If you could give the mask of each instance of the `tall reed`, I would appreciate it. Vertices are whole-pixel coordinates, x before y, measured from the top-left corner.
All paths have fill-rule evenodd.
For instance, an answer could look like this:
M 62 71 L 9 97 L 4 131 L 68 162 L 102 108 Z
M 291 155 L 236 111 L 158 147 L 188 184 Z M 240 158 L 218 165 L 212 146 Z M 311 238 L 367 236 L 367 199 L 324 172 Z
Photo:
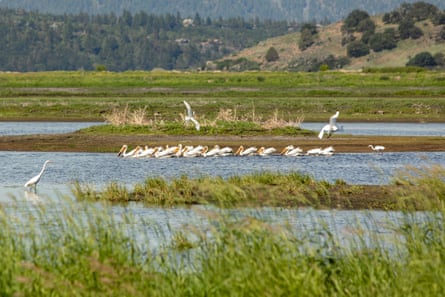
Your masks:
M 155 222 L 137 208 L 94 202 L 76 201 L 69 197 L 62 197 L 51 201 L 44 201 L 38 204 L 26 204 L 18 199 L 5 203 L 0 212 L 0 295 L 7 296 L 227 296 L 441 296 L 445 290 L 445 233 L 444 208 L 438 207 L 430 211 L 417 212 L 411 211 L 397 212 L 397 220 L 386 222 L 385 233 L 372 231 L 384 222 L 370 222 L 371 226 L 357 224 L 348 226 L 340 233 L 335 233 L 327 219 L 315 216 L 310 220 L 292 216 L 292 221 L 303 219 L 299 225 L 271 221 L 268 217 L 238 209 L 233 211 L 213 207 L 195 209 L 193 216 L 204 218 L 198 223 L 172 226 L 166 221 L 159 220 Z M 405 179 L 406 185 L 427 184 L 429 189 L 427 195 L 439 200 L 443 198 L 444 181 L 441 168 L 422 174 L 416 173 Z M 190 194 L 190 185 L 187 180 L 179 180 L 176 187 Z M 239 187 L 253 177 L 235 179 L 233 185 Z M 271 176 L 262 176 L 263 184 L 272 182 Z M 300 179 L 300 183 L 311 183 L 311 180 Z M 278 216 L 282 211 L 276 208 Z M 416 194 L 422 196 L 423 190 Z

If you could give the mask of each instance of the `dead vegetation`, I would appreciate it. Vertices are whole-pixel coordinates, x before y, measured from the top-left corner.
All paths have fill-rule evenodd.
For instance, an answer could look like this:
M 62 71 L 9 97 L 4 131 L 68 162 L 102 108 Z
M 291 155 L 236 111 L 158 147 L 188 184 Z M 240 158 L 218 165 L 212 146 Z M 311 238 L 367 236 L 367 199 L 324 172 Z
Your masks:
M 285 120 L 280 117 L 280 112 L 277 108 L 269 118 L 266 118 L 262 115 L 256 114 L 254 106 L 251 111 L 242 115 L 238 113 L 236 108 L 232 109 L 228 108 L 221 108 L 214 119 L 206 119 L 205 116 L 197 117 L 200 122 L 201 126 L 217 127 L 219 122 L 226 122 L 230 123 L 243 122 L 251 122 L 256 124 L 265 129 L 269 130 L 278 128 L 289 127 L 299 128 L 304 120 L 304 116 L 302 115 L 293 120 Z M 111 113 L 105 115 L 104 117 L 107 123 L 115 126 L 134 125 L 148 125 L 154 127 L 164 126 L 165 121 L 155 113 L 151 119 L 147 114 L 147 107 L 137 109 L 133 111 L 129 110 L 128 104 L 123 108 L 114 108 Z M 185 114 L 179 112 L 180 119 L 176 119 L 176 121 L 185 122 Z

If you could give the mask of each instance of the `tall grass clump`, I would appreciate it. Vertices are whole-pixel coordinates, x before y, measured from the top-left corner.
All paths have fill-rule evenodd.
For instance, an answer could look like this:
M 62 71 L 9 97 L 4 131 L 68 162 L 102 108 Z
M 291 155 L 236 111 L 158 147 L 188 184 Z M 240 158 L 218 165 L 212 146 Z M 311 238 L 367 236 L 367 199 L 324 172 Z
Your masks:
M 287 219 L 278 208 L 275 214 L 277 220 L 270 219 L 270 208 L 267 216 L 261 214 L 261 208 L 256 213 L 208 208 L 189 210 L 194 218 L 200 217 L 199 224 L 191 221 L 183 226 L 173 219 L 174 224 L 155 215 L 150 223 L 149 218 L 155 209 L 144 212 L 141 207 L 133 208 L 102 203 L 76 202 L 66 198 L 23 207 L 23 201 L 17 204 L 17 210 L 6 207 L 0 210 L 0 285 L 0 295 L 5 296 L 228 296 L 415 296 L 440 296 L 445 290 L 445 265 L 443 259 L 445 255 L 445 225 L 443 211 L 399 213 L 399 220 L 384 223 L 387 227 L 384 233 L 369 234 L 383 222 L 375 222 L 376 226 L 332 226 L 337 213 L 332 213 L 333 221 L 326 220 L 326 211 L 319 217 L 315 211 L 310 219 L 297 212 Z M 179 186 L 187 191 L 188 185 Z M 184 213 L 185 209 L 174 214 Z
M 116 202 L 138 201 L 156 205 L 169 205 L 214 204 L 220 206 L 251 205 L 288 206 L 308 206 L 317 207 L 330 205 L 331 196 L 330 189 L 335 186 L 325 181 L 316 181 L 312 177 L 295 172 L 287 174 L 270 172 L 261 172 L 243 176 L 232 176 L 227 178 L 206 176 L 191 178 L 184 176 L 170 180 L 159 177 L 149 177 L 142 183 L 136 183 L 132 190 L 113 181 L 99 192 L 88 185 L 74 184 L 72 190 L 75 197 L 80 200 L 98 200 Z
M 443 166 L 435 164 L 431 164 L 428 166 L 417 167 L 411 166 L 407 166 L 398 172 L 394 178 L 393 183 L 399 186 L 397 194 L 399 198 L 398 202 L 403 209 L 415 209 L 436 210 L 445 211 L 445 169 Z

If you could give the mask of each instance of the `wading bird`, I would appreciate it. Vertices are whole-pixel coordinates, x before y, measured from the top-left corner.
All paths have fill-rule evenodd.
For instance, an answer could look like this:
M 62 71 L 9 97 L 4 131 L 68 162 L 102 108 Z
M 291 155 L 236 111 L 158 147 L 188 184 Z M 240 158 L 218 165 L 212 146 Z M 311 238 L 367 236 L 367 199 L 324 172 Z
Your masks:
M 25 183 L 24 187 L 27 187 L 34 188 L 34 192 L 36 189 L 36 187 L 42 176 L 45 170 L 48 163 L 53 162 L 49 160 L 46 160 L 44 163 L 42 168 L 39 174 L 33 177 L 27 182 Z
M 185 122 L 187 123 L 190 121 L 192 121 L 194 124 L 197 131 L 201 130 L 200 129 L 200 125 L 198 121 L 194 118 L 194 113 L 192 109 L 191 108 L 190 104 L 186 101 L 184 100 L 183 102 L 186 107 L 187 111 L 187 113 L 185 117 Z
M 257 155 L 264 156 L 268 156 L 274 154 L 276 152 L 276 148 L 272 147 L 264 148 L 266 147 L 260 147 L 257 152 L 259 154 Z
M 295 147 L 292 145 L 288 145 L 282 150 L 280 154 L 286 156 L 298 156 L 302 155 L 303 151 L 300 147 Z
M 136 152 L 140 150 L 140 146 L 137 146 L 129 152 L 127 152 L 128 146 L 129 145 L 124 144 L 119 151 L 117 155 L 119 157 L 128 157 L 133 156 Z
M 257 148 L 255 147 L 250 147 L 245 149 L 243 145 L 241 145 L 234 154 L 238 156 L 252 156 L 257 154 Z
M 334 115 L 330 117 L 329 124 L 327 124 L 323 127 L 319 133 L 318 138 L 321 140 L 326 132 L 328 138 L 335 132 L 339 130 L 339 129 L 336 124 L 336 121 L 339 115 L 339 111 L 337 111 Z
M 369 147 L 374 151 L 379 152 L 383 152 L 384 149 L 385 151 L 385 147 L 380 145 L 373 146 L 372 144 L 367 146 Z

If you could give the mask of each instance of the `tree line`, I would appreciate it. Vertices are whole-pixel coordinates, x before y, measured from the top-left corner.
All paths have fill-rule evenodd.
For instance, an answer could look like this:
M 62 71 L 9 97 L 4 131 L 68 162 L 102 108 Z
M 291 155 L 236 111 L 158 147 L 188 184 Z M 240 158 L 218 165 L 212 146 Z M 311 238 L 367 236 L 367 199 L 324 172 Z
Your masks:
M 151 70 L 155 68 L 186 70 L 204 67 L 206 61 L 218 59 L 228 54 L 254 45 L 264 39 L 285 34 L 298 27 L 298 23 L 256 19 L 246 20 L 242 18 L 219 19 L 203 18 L 197 12 L 193 18 L 183 18 L 179 13 L 175 14 L 153 15 L 142 11 L 134 14 L 125 11 L 120 15 L 111 14 L 90 15 L 85 13 L 57 15 L 19 10 L 0 9 L 0 71 L 18 71 L 91 70 L 98 69 L 114 71 L 137 70 Z

